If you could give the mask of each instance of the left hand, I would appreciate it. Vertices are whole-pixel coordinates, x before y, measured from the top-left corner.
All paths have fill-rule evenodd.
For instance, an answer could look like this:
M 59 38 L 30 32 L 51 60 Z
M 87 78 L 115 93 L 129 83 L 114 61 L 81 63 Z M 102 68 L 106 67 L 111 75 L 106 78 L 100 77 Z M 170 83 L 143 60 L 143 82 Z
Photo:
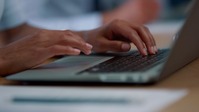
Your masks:
M 32 68 L 41 64 L 51 58 L 55 56 L 64 55 L 79 55 L 81 51 L 82 52 L 88 56 L 91 52 L 92 46 L 84 41 L 80 36 L 73 33 L 73 32 L 68 30 L 62 31 L 44 30 L 40 30 L 40 31 L 30 34 L 26 37 L 2 47 L 0 47 L 0 76 L 4 76 L 15 73 L 19 72 Z
M 142 55 L 152 54 L 156 54 L 158 50 L 157 49 L 155 41 L 152 35 L 149 30 L 149 29 L 142 25 L 135 24 L 131 24 L 122 20 L 115 20 L 111 22 L 111 23 L 94 30 L 89 31 L 85 32 L 84 39 L 93 46 L 93 51 L 96 52 L 105 52 L 109 51 L 122 52 L 126 52 L 130 50 L 131 48 L 130 42 L 131 43 L 133 43 L 137 48 Z

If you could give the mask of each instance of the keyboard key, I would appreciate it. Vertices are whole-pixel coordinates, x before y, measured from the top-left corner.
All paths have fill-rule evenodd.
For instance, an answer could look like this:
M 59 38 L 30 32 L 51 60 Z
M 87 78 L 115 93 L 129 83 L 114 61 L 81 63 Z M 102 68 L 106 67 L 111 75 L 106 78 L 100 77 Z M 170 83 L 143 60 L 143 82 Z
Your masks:
M 107 61 L 101 63 L 85 70 L 79 73 L 80 74 L 85 72 L 90 73 L 106 73 L 127 72 L 131 72 L 143 70 L 150 67 L 155 65 L 164 59 L 167 55 L 169 50 L 165 49 L 163 50 L 159 50 L 159 51 L 156 55 L 152 55 L 144 56 L 140 55 L 140 53 L 136 51 L 131 54 L 132 55 L 126 56 L 118 56 L 111 59 Z

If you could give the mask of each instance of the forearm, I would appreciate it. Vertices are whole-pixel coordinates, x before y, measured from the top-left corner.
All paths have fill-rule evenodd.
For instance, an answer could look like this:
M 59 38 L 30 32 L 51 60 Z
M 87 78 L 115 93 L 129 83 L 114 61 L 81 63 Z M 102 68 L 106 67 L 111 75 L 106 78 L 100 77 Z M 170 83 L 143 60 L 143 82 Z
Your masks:
M 0 47 L 4 46 L 5 44 L 5 33 L 1 31 L 0 32 Z
M 31 34 L 40 30 L 41 29 L 37 28 L 31 26 L 27 24 L 22 24 L 24 25 L 21 25 L 17 27 L 12 29 L 6 30 L 2 33 L 4 33 L 4 39 L 3 39 L 5 44 L 8 44 L 15 41 L 27 36 L 27 35 Z

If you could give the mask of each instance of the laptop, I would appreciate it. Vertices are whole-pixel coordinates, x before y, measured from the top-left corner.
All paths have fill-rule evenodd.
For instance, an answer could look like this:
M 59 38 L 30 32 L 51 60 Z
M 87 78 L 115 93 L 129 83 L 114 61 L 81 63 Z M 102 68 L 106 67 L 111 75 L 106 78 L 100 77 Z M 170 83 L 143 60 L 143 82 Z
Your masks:
M 6 79 L 11 80 L 24 81 L 60 82 L 85 82 L 121 83 L 145 84 L 157 82 L 169 76 L 174 72 L 180 69 L 194 60 L 198 58 L 199 54 L 199 2 L 198 0 L 194 0 L 189 16 L 177 36 L 176 39 L 171 48 L 167 49 L 160 49 L 157 55 L 151 55 L 144 57 L 139 54 L 138 51 L 133 51 L 124 55 L 119 55 L 115 56 L 109 55 L 102 55 L 96 54 L 89 56 L 79 55 L 81 56 L 66 56 L 59 59 L 51 63 L 38 68 L 11 75 L 6 77 Z

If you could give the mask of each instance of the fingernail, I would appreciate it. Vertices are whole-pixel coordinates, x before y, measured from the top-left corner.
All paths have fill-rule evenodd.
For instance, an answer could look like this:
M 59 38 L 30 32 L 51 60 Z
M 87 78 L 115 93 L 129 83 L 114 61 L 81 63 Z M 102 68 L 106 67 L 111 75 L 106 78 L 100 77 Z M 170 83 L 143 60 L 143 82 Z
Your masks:
M 154 47 L 151 47 L 151 50 L 153 54 L 156 54 L 155 51 Z
M 93 47 L 93 46 L 87 43 L 86 42 L 86 46 L 90 49 L 94 48 Z
M 88 55 L 92 53 L 93 52 L 89 51 L 85 54 Z
M 157 52 L 155 47 L 153 45 L 154 52 L 156 55 Z
M 154 48 L 157 54 L 158 50 L 157 46 L 154 46 Z
M 144 55 L 146 55 L 147 57 L 148 54 L 146 49 L 143 49 L 144 53 Z
M 122 50 L 127 51 L 128 51 L 132 48 L 131 47 L 130 45 L 125 43 L 126 44 L 122 44 L 121 48 L 122 46 Z
M 82 52 L 78 49 L 73 49 L 74 52 L 78 53 Z

